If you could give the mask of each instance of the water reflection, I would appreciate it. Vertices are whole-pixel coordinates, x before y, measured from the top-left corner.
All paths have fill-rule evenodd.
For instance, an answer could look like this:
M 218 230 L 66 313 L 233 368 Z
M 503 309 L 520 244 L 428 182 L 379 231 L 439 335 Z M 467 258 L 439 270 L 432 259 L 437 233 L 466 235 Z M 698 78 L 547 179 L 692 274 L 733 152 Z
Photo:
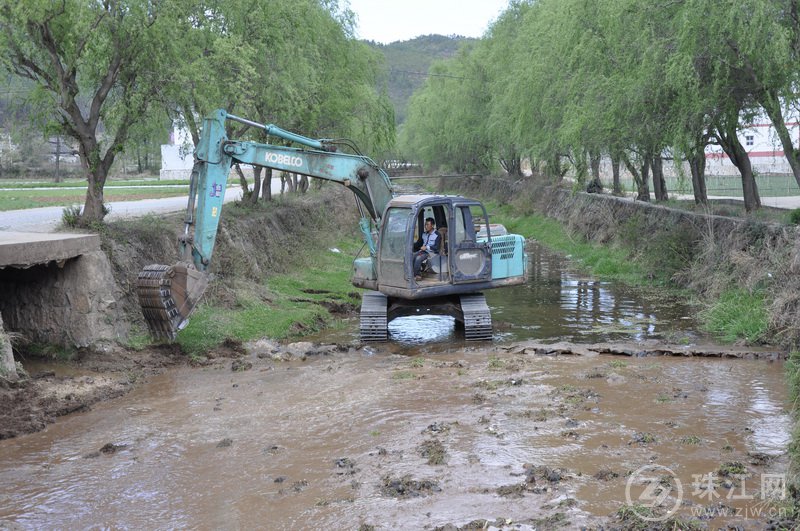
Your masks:
M 390 337 L 393 341 L 411 345 L 429 343 L 451 342 L 457 338 L 456 333 L 455 319 L 449 316 L 425 315 L 395 318 L 388 326 Z M 463 340 L 463 331 L 459 338 Z
M 581 275 L 572 270 L 568 259 L 554 254 L 534 242 L 528 245 L 529 265 L 529 282 L 524 286 L 487 292 L 487 299 L 491 307 L 496 328 L 504 332 L 494 339 L 521 340 L 531 339 L 548 340 L 564 340 L 578 342 L 597 342 L 623 340 L 665 339 L 675 336 L 692 341 L 696 335 L 693 330 L 696 326 L 691 309 L 682 301 L 675 298 L 654 296 L 643 291 L 607 282 L 598 281 Z
M 487 291 L 486 296 L 494 318 L 494 342 L 530 340 L 588 343 L 656 339 L 693 343 L 698 341 L 697 324 L 693 317 L 694 311 L 681 299 L 583 276 L 571 269 L 570 259 L 554 254 L 532 241 L 528 245 L 529 267 L 529 281 L 526 285 Z M 464 342 L 463 329 L 454 327 L 454 319 L 450 317 L 425 315 L 399 318 L 389 324 L 390 340 L 396 344 L 410 346 Z M 348 326 L 337 331 L 327 331 L 309 339 L 313 341 L 359 342 L 358 319 L 353 319 Z

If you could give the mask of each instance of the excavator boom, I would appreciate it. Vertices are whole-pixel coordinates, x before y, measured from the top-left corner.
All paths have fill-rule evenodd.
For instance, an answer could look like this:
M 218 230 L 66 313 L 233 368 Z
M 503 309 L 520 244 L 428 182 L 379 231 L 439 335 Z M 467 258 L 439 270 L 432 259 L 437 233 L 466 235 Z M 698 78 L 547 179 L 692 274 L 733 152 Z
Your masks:
M 211 262 L 229 174 L 234 163 L 242 163 L 295 173 L 340 183 L 350 189 L 358 199 L 362 214 L 361 229 L 373 260 L 377 249 L 370 225 L 380 226 L 382 214 L 394 195 L 387 175 L 376 163 L 367 157 L 336 152 L 335 142 L 328 140 L 316 140 L 286 131 L 274 125 L 264 125 L 218 110 L 203 121 L 203 130 L 195 152 L 195 162 L 190 182 L 190 191 L 186 210 L 184 234 L 180 238 L 180 260 L 171 266 L 159 264 L 148 265 L 138 274 L 137 291 L 144 316 L 152 336 L 173 341 L 178 331 L 186 325 L 209 282 L 208 268 Z M 225 129 L 225 120 L 231 120 L 262 129 L 266 134 L 307 147 L 302 149 L 286 146 L 229 140 Z

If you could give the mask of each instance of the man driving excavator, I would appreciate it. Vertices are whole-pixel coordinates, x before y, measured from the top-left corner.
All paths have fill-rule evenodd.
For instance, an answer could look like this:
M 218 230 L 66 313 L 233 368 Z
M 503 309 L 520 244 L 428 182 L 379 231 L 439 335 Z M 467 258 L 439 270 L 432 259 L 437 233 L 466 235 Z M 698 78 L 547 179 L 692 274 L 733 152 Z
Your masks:
M 438 233 L 435 230 L 435 221 L 432 217 L 428 217 L 425 221 L 425 231 L 420 239 L 415 243 L 414 248 L 415 252 L 414 257 L 414 270 L 415 280 L 421 280 L 421 275 L 423 266 L 427 261 L 431 255 L 437 253 L 439 249 Z

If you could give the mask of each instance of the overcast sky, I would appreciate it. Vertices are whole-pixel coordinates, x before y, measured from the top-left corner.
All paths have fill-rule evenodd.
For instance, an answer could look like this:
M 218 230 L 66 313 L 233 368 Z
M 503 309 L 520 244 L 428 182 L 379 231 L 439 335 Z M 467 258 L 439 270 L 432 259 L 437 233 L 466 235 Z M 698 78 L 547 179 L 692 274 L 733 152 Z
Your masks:
M 455 34 L 470 37 L 481 37 L 488 27 L 508 5 L 508 0 L 349 0 L 351 9 L 357 15 L 358 37 L 386 44 L 395 41 L 408 40 L 420 35 L 436 34 L 447 35 Z

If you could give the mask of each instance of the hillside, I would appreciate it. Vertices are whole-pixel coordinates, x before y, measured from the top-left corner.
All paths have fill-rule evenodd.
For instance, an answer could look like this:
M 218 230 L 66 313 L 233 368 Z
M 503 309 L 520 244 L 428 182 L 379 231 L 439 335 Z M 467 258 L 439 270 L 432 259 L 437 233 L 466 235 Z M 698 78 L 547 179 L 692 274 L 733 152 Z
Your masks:
M 409 98 L 415 89 L 425 81 L 426 75 L 431 64 L 434 60 L 452 57 L 463 43 L 471 41 L 476 39 L 457 36 L 427 35 L 404 41 L 394 42 L 386 45 L 369 41 L 368 44 L 381 51 L 386 59 L 386 64 L 389 71 L 388 84 L 389 95 L 395 109 L 397 125 L 404 122 Z

